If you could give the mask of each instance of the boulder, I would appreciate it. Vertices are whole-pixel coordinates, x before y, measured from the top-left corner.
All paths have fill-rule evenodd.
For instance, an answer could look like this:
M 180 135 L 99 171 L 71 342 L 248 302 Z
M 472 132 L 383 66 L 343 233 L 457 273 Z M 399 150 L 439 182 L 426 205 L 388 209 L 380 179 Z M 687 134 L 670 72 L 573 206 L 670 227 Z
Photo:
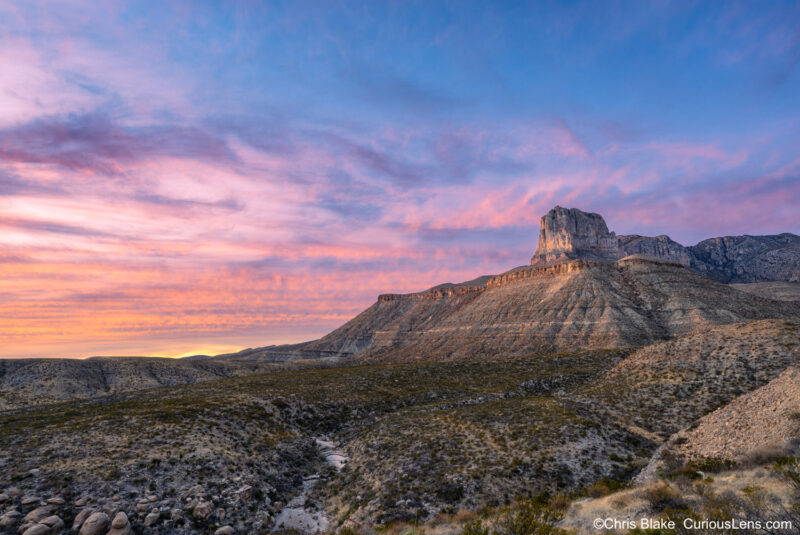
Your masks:
M 37 523 L 28 528 L 23 531 L 22 535 L 51 535 L 51 528 L 43 524 L 39 524 Z
M 144 527 L 150 527 L 154 525 L 159 521 L 160 517 L 160 513 L 156 511 L 150 513 L 145 517 L 144 522 Z
M 77 531 L 81 527 L 84 522 L 91 514 L 95 512 L 95 510 L 90 508 L 85 508 L 78 512 L 73 522 L 72 529 L 73 531 Z
M 194 517 L 200 520 L 207 520 L 211 515 L 213 513 L 214 507 L 213 503 L 208 501 L 201 501 L 194 507 L 193 512 Z
M 19 515 L 10 515 L 6 513 L 0 516 L 0 528 L 8 528 L 16 524 L 18 520 Z
M 118 512 L 114 517 L 111 524 L 112 528 L 106 535 L 131 535 L 132 532 L 129 520 L 127 516 L 124 512 Z
M 247 502 L 251 500 L 253 495 L 253 487 L 249 485 L 245 485 L 235 492 L 238 499 L 243 502 Z
M 40 504 L 41 500 L 38 496 L 30 495 L 26 495 L 21 498 L 21 502 L 20 502 L 23 507 L 28 507 Z
M 65 523 L 60 517 L 56 515 L 51 516 L 46 518 L 41 521 L 39 525 L 44 525 L 48 527 L 52 535 L 57 535 L 61 534 L 65 527 Z
M 111 524 L 111 518 L 104 512 L 94 512 L 83 523 L 78 535 L 105 535 L 109 529 Z
M 235 531 L 233 527 L 229 525 L 228 525 L 218 528 L 214 533 L 214 535 L 234 535 Z
M 38 523 L 45 518 L 50 516 L 56 507 L 50 505 L 38 507 L 29 512 L 25 516 L 25 522 L 31 522 Z

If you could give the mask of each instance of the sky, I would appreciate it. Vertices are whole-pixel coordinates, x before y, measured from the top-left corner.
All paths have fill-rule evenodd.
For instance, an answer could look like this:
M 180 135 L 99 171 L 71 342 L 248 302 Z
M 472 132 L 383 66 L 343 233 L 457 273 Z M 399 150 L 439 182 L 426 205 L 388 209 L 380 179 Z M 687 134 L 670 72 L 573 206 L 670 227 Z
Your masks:
M 0 357 L 211 354 L 315 338 L 346 322 L 385 292 L 408 292 L 527 264 L 536 247 L 540 217 L 556 204 L 599 213 L 618 234 L 668 235 L 687 246 L 712 236 L 800 231 L 800 2 L 488 2 L 454 1 L 280 2 L 0 0 Z

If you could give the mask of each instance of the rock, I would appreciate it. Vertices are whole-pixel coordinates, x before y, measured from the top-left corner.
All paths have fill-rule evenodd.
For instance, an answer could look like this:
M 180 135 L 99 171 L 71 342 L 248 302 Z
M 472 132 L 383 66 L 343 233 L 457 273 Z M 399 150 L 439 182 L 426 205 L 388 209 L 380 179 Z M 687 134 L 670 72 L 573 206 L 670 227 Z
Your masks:
M 116 514 L 119 508 L 116 504 L 106 504 L 101 507 L 101 510 L 105 512 L 109 517 L 109 518 Z
M 4 502 L 10 499 L 10 495 L 6 493 L 0 493 L 0 502 Z
M 229 525 L 225 525 L 217 529 L 214 533 L 214 535 L 234 535 L 235 531 L 233 527 Z
M 155 495 L 150 495 L 146 497 L 149 502 L 154 502 L 158 501 L 158 497 Z
M 31 495 L 27 495 L 22 497 L 20 502 L 23 507 L 26 507 L 40 504 L 41 501 L 39 497 Z
M 171 520 L 175 521 L 180 519 L 183 518 L 183 512 L 181 509 L 177 508 L 173 508 L 171 511 L 170 516 Z
M 77 531 L 88 517 L 96 511 L 90 508 L 84 508 L 77 514 L 74 520 L 72 527 L 72 531 Z
M 25 517 L 25 521 L 28 522 L 39 523 L 43 519 L 50 516 L 56 507 L 50 505 L 45 506 L 41 506 L 27 513 Z
M 112 522 L 112 529 L 106 535 L 131 535 L 132 531 L 129 520 L 127 516 L 124 512 L 118 512 L 115 516 Z
M 546 266 L 578 259 L 590 261 L 610 262 L 632 255 L 647 255 L 677 263 L 690 268 L 714 280 L 725 283 L 746 283 L 780 281 L 791 282 L 800 282 L 800 236 L 789 233 L 763 236 L 729 236 L 707 239 L 693 246 L 685 247 L 664 235 L 649 237 L 637 235 L 619 236 L 609 231 L 602 216 L 592 213 L 586 213 L 576 208 L 568 209 L 557 206 L 542 217 L 537 250 L 531 260 L 531 266 Z
M 800 282 L 800 236 L 788 233 L 765 236 L 730 236 L 708 239 L 688 248 L 691 255 L 691 267 L 710 278 L 725 283 L 748 283 L 777 281 Z
M 83 523 L 78 535 L 105 535 L 109 528 L 111 523 L 110 517 L 105 512 L 94 512 Z
M 531 261 L 531 265 L 550 265 L 576 259 L 611 262 L 622 257 L 619 246 L 619 241 L 614 233 L 609 231 L 603 218 L 599 214 L 583 212 L 577 209 L 568 209 L 556 206 L 541 218 L 538 248 Z
M 23 531 L 22 535 L 51 535 L 51 531 L 50 527 L 43 524 L 35 524 L 28 528 Z
M 112 528 L 120 529 L 129 525 L 129 521 L 127 515 L 123 512 L 118 512 L 112 521 Z
M 206 520 L 210 517 L 212 513 L 214 508 L 213 503 L 206 501 L 202 501 L 196 505 L 193 510 L 193 516 L 200 520 Z
M 16 524 L 18 520 L 19 515 L 11 515 L 8 513 L 4 513 L 6 514 L 0 515 L 0 528 L 7 528 L 12 526 Z
M 21 491 L 18 488 L 14 487 L 9 487 L 6 491 L 7 494 L 12 497 L 17 497 L 21 495 Z
M 57 505 L 62 505 L 65 503 L 65 499 L 61 497 L 55 496 L 57 497 L 52 497 L 46 500 L 48 504 Z
M 151 512 L 145 517 L 144 524 L 145 527 L 150 527 L 156 524 L 158 521 L 160 517 L 160 513 L 158 512 Z
M 245 485 L 236 491 L 235 493 L 238 499 L 243 502 L 251 501 L 253 494 L 253 487 L 249 485 Z
M 46 518 L 41 521 L 39 525 L 44 525 L 48 527 L 50 535 L 59 535 L 63 531 L 65 527 L 65 523 L 60 517 L 56 515 L 51 516 Z
M 689 249 L 674 241 L 666 235 L 661 235 L 654 237 L 647 237 L 636 235 L 631 235 L 627 236 L 618 236 L 620 249 L 622 256 L 637 255 L 646 255 L 674 262 L 682 265 L 686 267 L 690 267 L 691 259 Z
M 88 496 L 83 496 L 74 502 L 74 505 L 78 507 L 83 507 L 88 502 L 89 498 Z
M 146 512 L 150 506 L 149 503 L 145 502 L 141 502 L 136 505 L 136 508 L 137 512 L 142 513 Z

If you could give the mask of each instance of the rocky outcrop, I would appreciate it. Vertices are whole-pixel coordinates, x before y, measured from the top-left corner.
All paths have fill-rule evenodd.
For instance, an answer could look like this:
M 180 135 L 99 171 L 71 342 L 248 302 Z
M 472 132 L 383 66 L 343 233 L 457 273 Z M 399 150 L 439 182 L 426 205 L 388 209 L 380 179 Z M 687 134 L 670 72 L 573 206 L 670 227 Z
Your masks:
M 691 256 L 691 268 L 715 280 L 726 283 L 749 283 L 775 281 L 800 282 L 800 236 L 788 233 L 769 236 L 732 236 L 708 239 L 688 248 Z
M 587 213 L 575 208 L 568 209 L 557 206 L 541 218 L 538 247 L 531 261 L 534 266 L 551 265 L 575 259 L 611 262 L 628 255 L 648 255 L 669 260 L 691 268 L 709 278 L 724 283 L 748 283 L 774 281 L 800 282 L 800 236 L 787 233 L 770 236 L 732 236 L 708 239 L 690 247 L 685 247 L 665 235 L 650 237 L 635 235 L 619 236 L 609 231 L 603 217 L 594 213 Z
M 626 255 L 648 255 L 672 261 L 685 266 L 690 266 L 691 262 L 691 258 L 688 249 L 665 235 L 661 235 L 654 237 L 647 237 L 636 235 L 629 235 L 627 236 L 619 236 L 619 247 L 622 253 Z
M 95 512 L 83 523 L 79 533 L 79 535 L 105 535 L 111 525 L 111 519 L 105 512 Z
M 532 266 L 549 265 L 577 259 L 600 261 L 613 261 L 625 256 L 620 253 L 619 241 L 615 234 L 609 231 L 603 217 L 595 213 L 586 213 L 574 208 L 570 209 L 557 206 L 541 218 L 540 232 L 537 251 L 531 261 Z

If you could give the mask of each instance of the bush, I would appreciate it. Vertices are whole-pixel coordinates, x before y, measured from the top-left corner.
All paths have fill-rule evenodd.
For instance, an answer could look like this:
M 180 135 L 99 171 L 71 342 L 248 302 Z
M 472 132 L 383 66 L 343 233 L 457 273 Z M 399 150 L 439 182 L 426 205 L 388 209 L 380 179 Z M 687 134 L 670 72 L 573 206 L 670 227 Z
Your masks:
M 609 488 L 604 484 L 599 482 L 594 484 L 587 488 L 587 495 L 592 498 L 600 498 L 609 495 L 611 492 Z
M 643 491 L 644 497 L 650 504 L 654 511 L 659 512 L 669 509 L 679 509 L 684 507 L 685 505 L 681 499 L 679 494 L 675 489 L 664 483 L 661 483 L 648 487 Z
M 695 459 L 689 462 L 688 466 L 693 469 L 698 471 L 714 473 L 730 470 L 735 467 L 735 462 L 729 459 L 725 459 L 717 457 L 700 457 L 702 458 Z
M 475 520 L 465 524 L 461 531 L 461 535 L 490 535 L 489 527 L 488 529 L 481 520 Z
M 566 533 L 553 525 L 561 518 L 556 513 L 531 501 L 525 501 L 509 508 L 507 512 L 500 517 L 493 531 L 493 535 L 553 535 Z

